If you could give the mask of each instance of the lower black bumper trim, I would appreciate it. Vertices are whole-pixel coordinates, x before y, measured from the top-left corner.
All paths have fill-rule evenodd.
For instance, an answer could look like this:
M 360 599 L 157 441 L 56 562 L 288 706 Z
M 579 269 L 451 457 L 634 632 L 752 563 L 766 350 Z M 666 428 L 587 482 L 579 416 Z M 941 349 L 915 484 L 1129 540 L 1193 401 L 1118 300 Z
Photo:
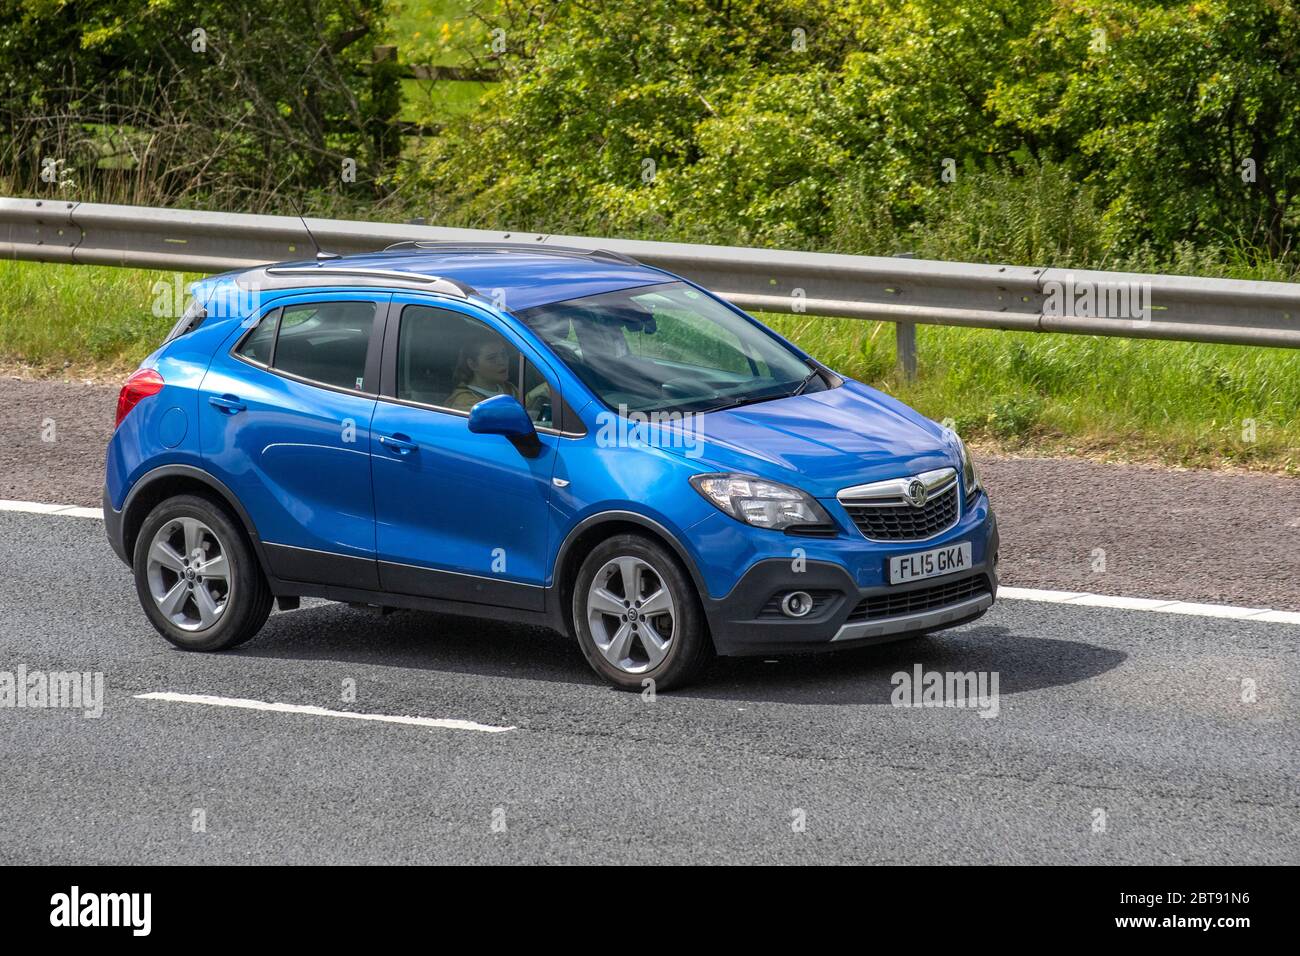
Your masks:
M 847 642 L 865 638 L 881 637 L 942 628 L 982 613 L 993 604 L 993 593 L 987 593 L 947 606 L 923 612 L 881 619 L 849 623 L 842 626 L 833 638 L 831 642 Z
M 107 485 L 105 483 L 102 493 L 102 507 L 106 536 L 115 554 L 127 565 L 131 566 L 131 559 L 126 553 L 123 535 L 123 514 L 119 511 L 115 511 L 112 507 Z

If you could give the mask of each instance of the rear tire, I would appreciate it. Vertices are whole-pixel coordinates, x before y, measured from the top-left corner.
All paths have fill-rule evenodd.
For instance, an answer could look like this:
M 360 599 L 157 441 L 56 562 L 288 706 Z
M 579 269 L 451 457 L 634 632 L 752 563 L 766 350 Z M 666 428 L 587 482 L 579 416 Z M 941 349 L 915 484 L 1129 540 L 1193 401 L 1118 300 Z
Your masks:
M 655 541 L 635 534 L 620 534 L 601 543 L 586 557 L 579 571 L 573 592 L 572 617 L 579 645 L 592 668 L 608 682 L 621 689 L 642 690 L 650 680 L 657 691 L 680 687 L 697 679 L 713 655 L 712 641 L 694 584 L 674 555 Z
M 195 651 L 221 651 L 245 643 L 259 631 L 271 611 L 273 595 L 245 535 L 227 511 L 204 497 L 184 495 L 164 500 L 148 513 L 135 542 L 133 565 L 137 593 L 146 616 L 163 637 L 179 648 Z

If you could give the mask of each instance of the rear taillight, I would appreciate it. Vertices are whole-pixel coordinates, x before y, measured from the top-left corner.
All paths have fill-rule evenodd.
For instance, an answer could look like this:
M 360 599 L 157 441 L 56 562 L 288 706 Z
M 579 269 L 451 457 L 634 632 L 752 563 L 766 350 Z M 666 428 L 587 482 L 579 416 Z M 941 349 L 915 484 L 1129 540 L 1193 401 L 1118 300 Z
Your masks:
M 141 399 L 158 393 L 165 385 L 164 379 L 156 370 L 145 368 L 132 373 L 126 381 L 120 392 L 117 406 L 115 428 L 120 424 Z

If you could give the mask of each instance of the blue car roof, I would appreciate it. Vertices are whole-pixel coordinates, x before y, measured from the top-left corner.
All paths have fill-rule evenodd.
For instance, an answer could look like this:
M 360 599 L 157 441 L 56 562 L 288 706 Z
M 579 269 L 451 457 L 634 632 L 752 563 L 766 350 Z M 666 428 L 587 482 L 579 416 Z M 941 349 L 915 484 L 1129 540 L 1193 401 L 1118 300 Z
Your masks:
M 591 295 L 671 281 L 676 278 L 652 267 L 611 257 L 525 250 L 451 250 L 407 249 L 348 256 L 318 264 L 331 268 L 360 268 L 447 278 L 471 287 L 485 298 L 501 300 L 507 310 L 516 311 Z M 282 265 L 317 265 L 314 260 Z M 340 285 L 347 280 L 335 279 Z

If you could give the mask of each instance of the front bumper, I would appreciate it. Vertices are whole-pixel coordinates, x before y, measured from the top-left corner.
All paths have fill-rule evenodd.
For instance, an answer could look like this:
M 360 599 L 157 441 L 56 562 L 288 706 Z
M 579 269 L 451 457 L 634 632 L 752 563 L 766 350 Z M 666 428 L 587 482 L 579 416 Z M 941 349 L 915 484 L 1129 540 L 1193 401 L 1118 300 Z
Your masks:
M 978 539 L 973 566 L 958 573 L 900 585 L 859 586 L 849 569 L 839 563 L 809 559 L 797 572 L 788 558 L 769 558 L 752 565 L 725 597 L 703 601 L 717 652 L 724 656 L 749 656 L 782 653 L 827 651 L 888 642 L 972 621 L 982 615 L 995 601 L 998 586 L 997 563 L 999 539 L 996 521 L 991 511 L 977 529 L 942 543 Z M 784 616 L 779 608 L 779 597 L 796 589 L 814 597 L 814 609 L 801 619 Z M 914 548 L 921 551 L 938 545 L 929 541 Z

